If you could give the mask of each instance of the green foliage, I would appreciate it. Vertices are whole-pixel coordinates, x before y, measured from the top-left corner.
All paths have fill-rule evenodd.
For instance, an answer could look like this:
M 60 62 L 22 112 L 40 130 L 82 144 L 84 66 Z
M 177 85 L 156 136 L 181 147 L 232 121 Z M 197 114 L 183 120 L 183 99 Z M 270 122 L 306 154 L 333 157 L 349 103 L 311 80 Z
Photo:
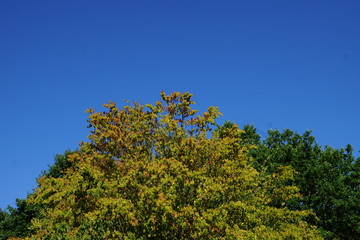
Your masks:
M 302 198 L 294 198 L 287 202 L 285 206 L 289 209 L 302 210 L 312 210 L 318 218 L 310 217 L 306 220 L 312 224 L 316 224 L 321 230 L 323 235 L 326 239 L 360 239 L 360 187 L 360 159 L 355 159 L 352 154 L 352 148 L 349 144 L 345 149 L 334 149 L 328 146 L 324 148 L 318 145 L 310 131 L 306 131 L 303 135 L 299 134 L 287 129 L 282 132 L 275 130 L 268 130 L 268 137 L 261 142 L 254 141 L 257 135 L 253 128 L 247 127 L 248 131 L 240 136 L 241 141 L 247 141 L 257 145 L 251 152 L 251 155 L 254 159 L 253 166 L 260 171 L 265 171 L 270 174 L 275 173 L 280 166 L 290 166 L 297 172 L 293 181 L 288 181 L 286 185 L 294 185 L 299 187 Z M 218 128 L 222 131 L 225 128 L 231 127 L 231 123 Z M 273 204 L 278 205 L 275 201 Z
M 38 216 L 39 210 L 37 206 L 32 204 L 27 203 L 26 201 L 21 199 L 17 199 L 15 208 L 9 206 L 6 211 L 0 210 L 0 239 L 7 239 L 10 237 L 25 237 L 29 236 L 33 231 L 29 230 L 30 224 L 32 219 Z
M 359 185 L 353 184 L 352 186 L 348 183 L 356 181 L 355 159 L 352 154 L 352 149 L 349 144 L 346 149 L 341 149 L 337 150 L 330 147 L 321 148 L 316 142 L 314 138 L 308 130 L 302 136 L 289 130 L 280 133 L 278 130 L 268 131 L 269 136 L 258 150 L 259 155 L 254 158 L 265 160 L 270 171 L 278 165 L 291 165 L 298 173 L 295 178 L 295 185 L 299 187 L 300 191 L 303 196 L 303 200 L 293 202 L 291 206 L 296 209 L 312 209 L 320 219 L 316 224 L 325 231 L 327 231 L 327 235 L 334 238 L 347 239 L 360 239 L 360 231 L 359 227 L 360 221 L 359 208 L 360 204 L 359 191 Z
M 40 217 L 40 209 L 43 207 L 39 204 L 30 203 L 25 200 L 21 199 L 16 199 L 16 207 L 8 207 L 7 210 L 0 210 L 0 239 L 7 239 L 11 237 L 18 237 L 18 238 L 30 236 L 34 231 L 30 230 L 29 228 L 31 225 L 31 220 L 36 217 Z M 49 166 L 48 170 L 42 172 L 41 176 L 51 177 L 55 178 L 62 177 L 67 169 L 71 167 L 71 163 L 67 157 L 75 151 L 66 150 L 64 154 L 58 154 L 55 156 L 53 165 Z
M 67 150 L 63 153 L 65 154 L 56 154 L 54 158 L 54 162 L 51 166 L 50 165 L 48 170 L 42 172 L 41 176 L 52 177 L 57 178 L 62 177 L 65 173 L 66 170 L 72 166 L 72 164 L 68 159 L 68 157 L 76 151 Z
M 120 109 L 112 102 L 104 105 L 108 110 L 104 112 L 89 111 L 89 122 L 92 129 L 88 142 L 83 144 L 79 151 L 67 156 L 70 166 L 57 177 L 46 174 L 38 180 L 39 187 L 29 199 L 29 203 L 43 205 L 42 216 L 33 220 L 34 239 L 321 239 L 316 229 L 302 220 L 310 213 L 274 206 L 273 201 L 283 205 L 288 201 L 298 197 L 298 188 L 284 184 L 292 179 L 293 171 L 287 167 L 279 167 L 271 174 L 265 174 L 257 170 L 251 165 L 252 161 L 248 153 L 252 149 L 252 145 L 239 141 L 239 136 L 243 133 L 235 124 L 221 132 L 212 130 L 220 113 L 215 107 L 210 107 L 200 116 L 189 106 L 193 103 L 191 94 L 173 93 L 169 95 L 161 92 L 162 101 L 141 106 L 138 102 Z

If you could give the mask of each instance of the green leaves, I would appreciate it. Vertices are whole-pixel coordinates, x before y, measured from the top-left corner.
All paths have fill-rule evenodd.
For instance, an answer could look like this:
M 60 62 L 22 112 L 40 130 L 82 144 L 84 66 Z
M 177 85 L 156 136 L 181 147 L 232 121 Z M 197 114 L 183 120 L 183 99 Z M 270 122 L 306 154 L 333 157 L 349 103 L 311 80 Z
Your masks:
M 33 232 L 29 229 L 31 220 L 33 218 L 38 217 L 39 213 L 39 206 L 34 204 L 29 204 L 24 200 L 20 199 L 16 199 L 16 208 L 9 207 L 4 211 L 0 209 L 0 239 L 7 239 L 11 237 L 24 237 L 28 236 Z
M 293 184 L 299 188 L 302 198 L 293 198 L 285 204 L 290 209 L 305 210 L 311 210 L 316 214 L 317 218 L 312 217 L 308 218 L 309 222 L 318 226 L 326 239 L 360 239 L 360 233 L 359 225 L 360 221 L 359 208 L 360 204 L 359 191 L 359 159 L 355 159 L 352 154 L 352 148 L 349 144 L 345 149 L 334 149 L 327 146 L 323 148 L 317 144 L 310 131 L 307 131 L 302 135 L 287 129 L 282 132 L 278 130 L 272 130 L 268 131 L 268 137 L 261 142 L 257 143 L 257 147 L 251 153 L 255 160 L 253 165 L 258 169 L 262 169 L 269 173 L 275 173 L 282 166 L 289 166 L 296 171 L 294 180 L 289 182 L 284 182 L 285 186 L 290 186 Z M 273 202 L 280 207 L 278 202 Z

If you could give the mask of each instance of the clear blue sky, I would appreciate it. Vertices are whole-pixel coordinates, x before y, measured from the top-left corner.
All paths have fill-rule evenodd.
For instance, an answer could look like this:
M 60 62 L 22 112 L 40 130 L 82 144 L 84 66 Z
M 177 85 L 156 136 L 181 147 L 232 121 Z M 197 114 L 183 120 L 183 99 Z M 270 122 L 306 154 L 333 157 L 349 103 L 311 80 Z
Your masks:
M 15 198 L 24 198 L 36 185 L 35 178 L 53 162 L 53 156 L 68 149 L 75 149 L 88 134 L 85 110 L 91 106 L 101 111 L 101 105 L 109 100 L 120 102 L 124 99 L 135 100 L 140 99 L 142 103 L 153 102 L 158 99 L 160 91 L 188 91 L 194 94 L 197 109 L 204 110 L 211 105 L 218 106 L 224 115 L 220 121 L 231 120 L 241 125 L 253 123 L 264 137 L 269 128 L 288 128 L 300 132 L 311 129 L 321 145 L 330 145 L 336 148 L 344 147 L 350 142 L 358 152 L 360 148 L 360 93 L 360 1 L 286 0 L 264 1 L 135 1 L 74 1 L 2 0 L 0 4 L 0 94 L 1 113 L 0 122 L 0 157 L 1 181 L 0 209 L 14 204 Z

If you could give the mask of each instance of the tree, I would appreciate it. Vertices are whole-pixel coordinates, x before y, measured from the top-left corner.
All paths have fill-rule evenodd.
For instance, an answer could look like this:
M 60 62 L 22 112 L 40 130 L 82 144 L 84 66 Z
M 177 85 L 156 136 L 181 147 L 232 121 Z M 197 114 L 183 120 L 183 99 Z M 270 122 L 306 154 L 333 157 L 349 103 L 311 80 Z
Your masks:
M 285 206 L 290 209 L 303 210 L 311 210 L 316 214 L 317 218 L 311 217 L 307 219 L 309 223 L 316 225 L 321 229 L 324 237 L 328 239 L 342 239 L 351 240 L 360 239 L 360 171 L 360 158 L 355 159 L 352 153 L 352 148 L 349 144 L 345 149 L 334 149 L 328 146 L 324 148 L 317 144 L 314 136 L 308 131 L 301 135 L 288 129 L 281 132 L 278 130 L 269 130 L 267 138 L 262 141 L 257 141 L 259 137 L 254 127 L 248 125 L 244 127 L 245 133 L 239 134 L 239 141 L 247 141 L 257 145 L 250 153 L 254 160 L 253 166 L 260 171 L 264 171 L 270 174 L 276 172 L 280 166 L 291 166 L 296 172 L 294 180 L 286 184 L 299 187 L 302 198 L 298 199 L 294 198 L 287 202 Z M 235 123 L 228 123 L 218 129 L 223 132 L 225 128 L 231 127 Z
M 6 211 L 0 210 L 0 239 L 7 239 L 11 237 L 26 237 L 32 234 L 32 231 L 28 228 L 30 227 L 31 219 L 38 217 L 39 213 L 39 209 L 36 205 L 28 204 L 25 200 L 17 199 L 15 208 L 9 206 Z
M 0 210 L 0 239 L 7 239 L 11 237 L 17 238 L 26 237 L 30 236 L 33 232 L 33 231 L 29 229 L 31 225 L 31 220 L 36 217 L 40 217 L 40 209 L 43 207 L 39 204 L 34 204 L 27 201 L 23 199 L 16 199 L 16 206 L 14 207 L 8 206 L 6 210 Z M 42 172 L 40 176 L 41 177 L 45 176 L 55 178 L 62 177 L 66 170 L 71 166 L 71 162 L 68 161 L 68 156 L 75 152 L 75 151 L 66 150 L 64 154 L 57 154 L 54 158 L 54 163 L 50 166 L 48 170 Z
M 33 220 L 34 238 L 49 239 L 224 239 L 320 239 L 317 229 L 302 220 L 309 212 L 276 207 L 270 204 L 274 201 L 284 204 L 290 199 L 298 197 L 297 188 L 283 184 L 292 178 L 293 173 L 289 167 L 279 167 L 273 175 L 262 174 L 251 166 L 251 159 L 247 153 L 251 150 L 252 146 L 248 144 L 240 144 L 237 137 L 242 131 L 236 126 L 226 129 L 220 138 L 219 132 L 212 130 L 219 113 L 216 107 L 210 107 L 200 116 L 190 107 L 193 103 L 191 94 L 175 92 L 169 95 L 161 92 L 162 101 L 141 106 L 138 102 L 120 109 L 112 101 L 104 105 L 108 111 L 102 112 L 88 111 L 91 131 L 88 142 L 82 144 L 80 150 L 68 157 L 71 165 L 62 176 L 56 178 L 45 175 L 38 180 L 39 187 L 29 199 L 30 203 L 44 206 L 40 218 Z

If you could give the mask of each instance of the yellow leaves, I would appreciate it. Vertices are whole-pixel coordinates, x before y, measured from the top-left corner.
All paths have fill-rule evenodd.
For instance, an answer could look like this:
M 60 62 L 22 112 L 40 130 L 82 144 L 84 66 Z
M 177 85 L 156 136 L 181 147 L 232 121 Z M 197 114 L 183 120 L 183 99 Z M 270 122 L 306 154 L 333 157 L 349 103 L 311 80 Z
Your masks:
M 91 107 L 84 112 L 91 114 L 92 114 L 96 111 Z
M 158 101 L 154 105 L 148 104 L 144 106 L 137 103 L 119 109 L 113 101 L 104 105 L 109 111 L 98 113 L 90 109 L 89 123 L 92 128 L 88 143 L 84 143 L 79 152 L 69 157 L 73 165 L 61 179 L 44 178 L 39 180 L 39 188 L 31 200 L 45 205 L 43 217 L 33 222 L 37 232 L 36 237 L 41 238 L 61 237 L 66 234 L 74 239 L 92 239 L 101 237 L 111 239 L 137 239 L 141 238 L 168 239 L 260 239 L 268 237 L 281 236 L 276 232 L 286 232 L 286 226 L 292 222 L 303 223 L 301 219 L 304 215 L 284 211 L 267 205 L 274 199 L 283 201 L 296 195 L 296 189 L 291 187 L 282 187 L 281 183 L 291 178 L 292 174 L 290 169 L 279 169 L 279 173 L 265 177 L 252 167 L 247 153 L 251 146 L 239 144 L 239 135 L 241 131 L 236 125 L 224 131 L 224 136 L 220 138 L 216 132 L 210 138 L 211 126 L 216 126 L 215 120 L 221 115 L 217 107 L 211 107 L 202 115 L 194 117 L 197 111 L 190 108 L 193 103 L 191 94 L 175 92 L 168 95 L 161 91 L 162 102 Z M 59 225 L 66 233 L 57 230 Z M 301 227 L 307 231 L 307 224 Z M 304 230 L 296 229 L 299 233 Z
M 204 116 L 205 120 L 211 122 L 209 123 L 214 123 L 214 120 L 220 116 L 224 115 L 220 113 L 218 107 L 217 107 L 212 106 L 208 108 L 207 112 L 204 113 Z

